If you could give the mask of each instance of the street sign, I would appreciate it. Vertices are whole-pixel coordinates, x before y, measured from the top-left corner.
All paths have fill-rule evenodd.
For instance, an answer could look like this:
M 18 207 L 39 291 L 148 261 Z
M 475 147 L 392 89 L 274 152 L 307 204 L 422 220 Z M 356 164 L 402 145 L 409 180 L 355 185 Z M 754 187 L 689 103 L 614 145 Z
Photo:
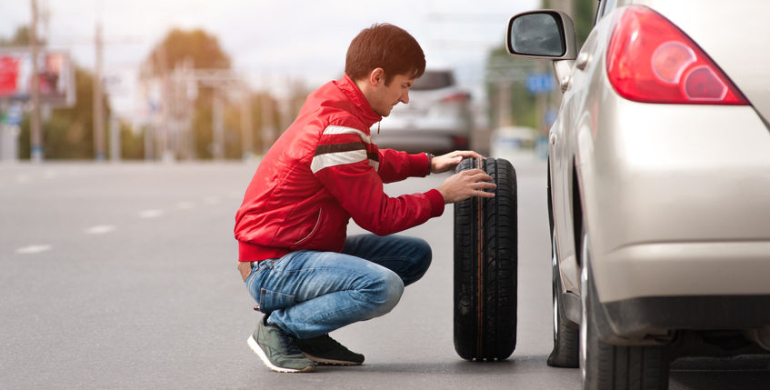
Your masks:
M 20 126 L 22 121 L 23 113 L 23 108 L 22 104 L 18 103 L 14 103 L 9 106 L 8 111 L 2 115 L 2 123 L 11 126 Z
M 527 91 L 531 94 L 535 95 L 540 94 L 548 93 L 553 89 L 555 84 L 553 76 L 549 73 L 531 73 L 527 75 L 526 84 Z

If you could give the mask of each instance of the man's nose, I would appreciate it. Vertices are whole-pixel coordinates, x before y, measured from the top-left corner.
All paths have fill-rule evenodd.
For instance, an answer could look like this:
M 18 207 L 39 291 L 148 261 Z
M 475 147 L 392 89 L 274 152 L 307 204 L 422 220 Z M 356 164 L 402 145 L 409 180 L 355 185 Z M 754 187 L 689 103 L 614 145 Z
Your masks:
M 405 104 L 408 104 L 409 102 L 409 93 L 408 88 L 402 95 L 400 99 L 401 102 Z

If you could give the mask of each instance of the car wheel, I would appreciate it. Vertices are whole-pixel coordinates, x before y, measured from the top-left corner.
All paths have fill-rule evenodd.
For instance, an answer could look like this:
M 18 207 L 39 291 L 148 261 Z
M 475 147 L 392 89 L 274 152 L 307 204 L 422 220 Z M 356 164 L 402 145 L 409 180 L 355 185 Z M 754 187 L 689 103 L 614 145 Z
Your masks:
M 580 326 L 580 362 L 583 390 L 668 390 L 669 360 L 664 346 L 617 346 L 605 343 L 598 338 L 597 320 L 601 310 L 592 278 L 590 266 L 590 251 L 588 247 L 588 235 L 583 231 L 582 238 L 581 263 L 583 267 L 581 271 L 581 290 L 582 316 Z
M 578 325 L 569 320 L 564 313 L 564 308 L 561 297 L 561 280 L 559 272 L 555 242 L 555 233 L 552 237 L 552 285 L 553 325 L 553 332 L 554 344 L 553 349 L 547 361 L 547 365 L 555 367 L 576 368 L 579 366 L 579 329 Z
M 455 204 L 454 229 L 454 342 L 457 353 L 463 358 L 469 360 L 499 360 L 508 358 L 515 348 L 516 341 L 517 277 L 517 203 L 516 176 L 513 166 L 507 160 L 488 158 L 486 160 L 476 159 L 465 159 L 457 168 L 457 172 L 478 168 L 488 172 L 497 186 L 494 198 L 472 198 Z

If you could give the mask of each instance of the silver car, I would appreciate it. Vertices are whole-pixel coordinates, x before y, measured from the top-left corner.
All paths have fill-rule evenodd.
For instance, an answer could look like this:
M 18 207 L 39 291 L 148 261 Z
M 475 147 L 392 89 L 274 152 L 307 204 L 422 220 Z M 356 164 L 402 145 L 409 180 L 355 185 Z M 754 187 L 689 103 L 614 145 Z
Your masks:
M 554 349 L 548 361 L 551 366 L 582 367 L 583 389 L 667 389 L 669 362 L 680 356 L 709 355 L 767 354 L 770 349 L 770 65 L 770 22 L 770 1 L 764 0 L 601 0 L 593 29 L 580 50 L 576 47 L 573 23 L 565 13 L 539 10 L 514 16 L 509 23 L 507 50 L 517 56 L 552 60 L 563 94 L 558 118 L 550 130 L 548 188 L 552 240 Z
M 372 133 L 376 144 L 381 147 L 412 152 L 432 151 L 436 153 L 468 149 L 471 129 L 470 93 L 458 87 L 452 70 L 445 68 L 426 69 L 422 77 L 418 78 L 410 89 L 410 100 L 408 104 L 399 104 L 395 106 L 388 117 L 372 127 Z

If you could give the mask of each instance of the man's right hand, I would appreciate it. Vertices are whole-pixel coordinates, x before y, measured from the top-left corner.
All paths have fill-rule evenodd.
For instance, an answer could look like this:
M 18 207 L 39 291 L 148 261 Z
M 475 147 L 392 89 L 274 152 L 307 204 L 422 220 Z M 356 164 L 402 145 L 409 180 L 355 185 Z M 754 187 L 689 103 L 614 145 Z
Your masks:
M 494 198 L 494 193 L 483 191 L 490 189 L 495 189 L 496 185 L 490 182 L 493 178 L 480 169 L 472 169 L 457 173 L 447 178 L 443 184 L 437 189 L 441 194 L 447 204 L 461 201 L 469 198 L 475 196 L 486 198 Z

